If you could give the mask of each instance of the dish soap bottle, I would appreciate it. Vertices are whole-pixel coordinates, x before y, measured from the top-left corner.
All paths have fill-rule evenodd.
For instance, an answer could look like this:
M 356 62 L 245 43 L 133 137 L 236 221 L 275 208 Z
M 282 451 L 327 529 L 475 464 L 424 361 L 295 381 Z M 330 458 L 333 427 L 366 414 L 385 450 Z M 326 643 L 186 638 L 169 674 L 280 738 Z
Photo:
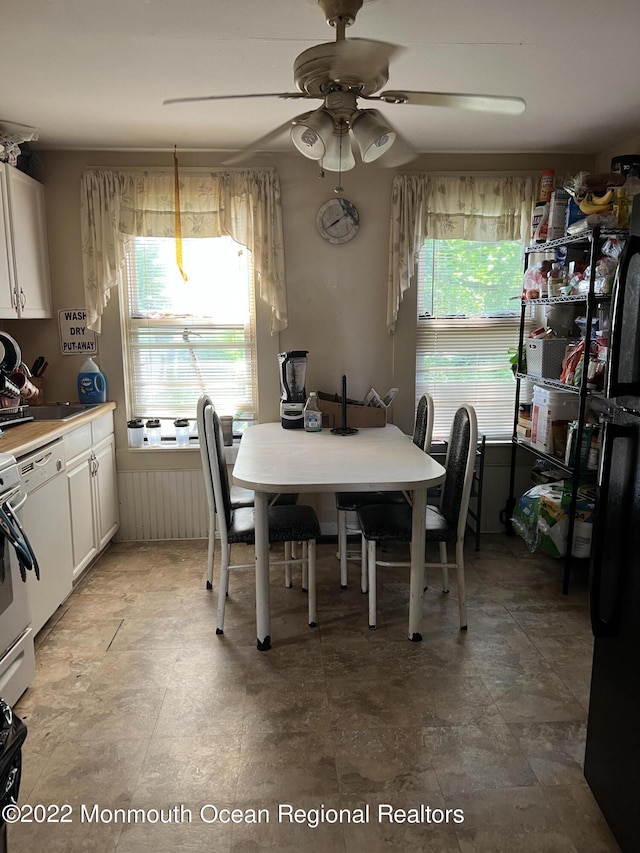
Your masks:
M 320 432 L 322 429 L 322 414 L 319 409 L 317 403 L 317 392 L 311 392 L 304 407 L 304 430 L 310 432 Z
M 91 357 L 88 357 L 84 363 L 78 375 L 77 382 L 78 399 L 81 404 L 100 403 L 106 402 L 106 381 L 105 377 L 101 372 Z

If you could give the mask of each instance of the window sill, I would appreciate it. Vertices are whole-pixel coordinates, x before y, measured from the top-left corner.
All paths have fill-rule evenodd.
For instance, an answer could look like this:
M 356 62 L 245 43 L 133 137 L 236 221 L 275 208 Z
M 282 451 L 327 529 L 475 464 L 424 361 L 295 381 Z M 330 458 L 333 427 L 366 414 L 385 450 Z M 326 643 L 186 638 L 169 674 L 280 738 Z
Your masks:
M 175 441 L 164 441 L 160 446 L 127 447 L 128 451 L 136 454 L 145 453 L 187 452 L 200 451 L 200 447 L 198 441 L 193 441 L 186 447 L 178 447 Z M 240 439 L 235 439 L 233 445 L 224 447 L 226 461 L 230 466 L 235 463 L 240 442 Z

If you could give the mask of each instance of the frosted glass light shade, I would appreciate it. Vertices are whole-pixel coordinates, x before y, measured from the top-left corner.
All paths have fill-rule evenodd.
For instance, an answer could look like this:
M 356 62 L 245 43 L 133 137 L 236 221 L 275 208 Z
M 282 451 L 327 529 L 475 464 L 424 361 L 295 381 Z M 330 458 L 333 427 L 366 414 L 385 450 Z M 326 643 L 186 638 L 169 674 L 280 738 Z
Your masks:
M 339 172 L 344 172 L 353 169 L 356 164 L 355 157 L 352 150 L 349 133 L 341 134 L 335 131 L 327 141 L 326 152 L 322 160 L 322 167 L 328 171 Z
M 320 160 L 325 156 L 327 141 L 332 135 L 334 128 L 334 121 L 327 112 L 322 109 L 314 112 L 306 118 L 296 121 L 293 125 L 290 133 L 293 143 L 302 154 L 312 160 Z
M 396 138 L 396 133 L 388 128 L 380 119 L 376 111 L 361 111 L 352 123 L 352 131 L 360 150 L 363 162 L 372 162 L 390 149 Z

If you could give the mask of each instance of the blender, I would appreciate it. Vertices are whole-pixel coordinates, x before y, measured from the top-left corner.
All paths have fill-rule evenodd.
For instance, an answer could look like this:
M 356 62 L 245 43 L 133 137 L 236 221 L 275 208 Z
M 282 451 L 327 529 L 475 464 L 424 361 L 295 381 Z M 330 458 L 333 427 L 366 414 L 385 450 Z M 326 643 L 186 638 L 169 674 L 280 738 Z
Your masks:
M 282 427 L 286 429 L 302 429 L 304 425 L 304 408 L 306 401 L 306 394 L 305 383 L 308 351 L 295 350 L 278 354 L 280 371 L 281 397 L 280 410 Z

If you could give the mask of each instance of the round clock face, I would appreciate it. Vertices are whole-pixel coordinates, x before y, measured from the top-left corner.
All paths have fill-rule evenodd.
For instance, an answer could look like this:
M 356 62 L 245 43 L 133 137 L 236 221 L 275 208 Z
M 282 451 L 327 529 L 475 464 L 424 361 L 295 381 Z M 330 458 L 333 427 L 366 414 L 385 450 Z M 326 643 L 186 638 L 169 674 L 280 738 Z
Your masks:
M 359 227 L 359 214 L 355 206 L 345 198 L 332 198 L 321 206 L 317 215 L 317 227 L 322 237 L 332 243 L 345 243 L 354 237 Z

